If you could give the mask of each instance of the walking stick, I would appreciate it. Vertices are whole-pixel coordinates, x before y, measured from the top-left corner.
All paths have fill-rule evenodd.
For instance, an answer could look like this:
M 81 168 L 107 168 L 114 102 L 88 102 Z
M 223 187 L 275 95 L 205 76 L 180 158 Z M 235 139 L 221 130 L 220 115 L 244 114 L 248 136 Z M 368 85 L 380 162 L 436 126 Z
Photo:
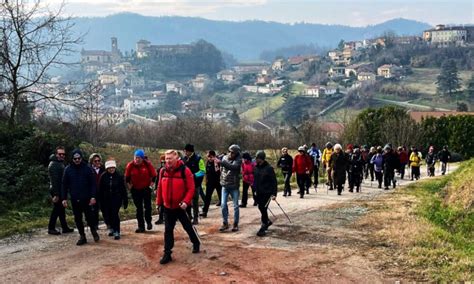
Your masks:
M 200 244 L 202 244 L 201 238 L 199 233 L 196 227 L 197 226 L 192 225 L 192 227 L 198 239 Z
M 291 224 L 292 222 L 287 214 L 283 209 L 276 199 L 274 199 L 274 200 L 282 211 L 289 221 Z

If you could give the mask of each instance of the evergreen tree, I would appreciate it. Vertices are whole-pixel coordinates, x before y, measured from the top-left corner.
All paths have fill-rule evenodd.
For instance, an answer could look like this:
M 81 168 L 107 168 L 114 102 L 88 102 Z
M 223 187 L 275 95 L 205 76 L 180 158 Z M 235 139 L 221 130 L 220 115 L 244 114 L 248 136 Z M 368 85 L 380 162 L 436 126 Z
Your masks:
M 342 39 L 341 39 L 338 45 L 338 49 L 342 51 L 344 48 L 345 41 Z
M 236 127 L 239 126 L 240 122 L 240 117 L 238 113 L 237 112 L 236 108 L 234 106 L 233 111 L 229 118 L 229 122 L 231 125 Z
M 473 74 L 467 84 L 465 92 L 465 95 L 468 100 L 474 100 L 474 74 Z
M 448 93 L 450 96 L 455 92 L 461 87 L 461 81 L 459 77 L 457 68 L 456 63 L 454 60 L 449 59 L 444 62 L 441 67 L 441 73 L 438 75 L 436 84 L 438 85 L 437 89 L 439 93 L 444 94 Z

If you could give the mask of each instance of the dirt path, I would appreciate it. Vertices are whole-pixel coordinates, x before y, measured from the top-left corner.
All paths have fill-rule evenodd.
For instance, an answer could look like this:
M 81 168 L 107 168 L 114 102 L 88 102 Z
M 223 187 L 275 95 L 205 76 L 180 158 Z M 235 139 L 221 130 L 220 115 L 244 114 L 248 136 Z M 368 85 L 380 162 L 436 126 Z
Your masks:
M 44 229 L 31 234 L 16 236 L 0 240 L 0 283 L 33 282 L 172 282 L 183 283 L 190 282 L 215 283 L 251 282 L 264 283 L 306 283 L 325 282 L 349 283 L 356 282 L 371 283 L 392 282 L 403 279 L 387 278 L 374 261 L 374 256 L 356 249 L 357 245 L 366 242 L 350 225 L 367 210 L 363 207 L 351 206 L 357 200 L 371 200 L 382 194 L 393 192 L 377 189 L 375 183 L 364 181 L 362 193 L 350 193 L 346 191 L 340 196 L 320 185 L 317 194 L 314 189 L 301 200 L 294 189 L 291 197 L 278 196 L 279 201 L 294 223 L 289 223 L 275 203 L 271 203 L 270 208 L 277 218 L 270 215 L 274 223 L 266 237 L 260 238 L 255 235 L 260 225 L 258 209 L 254 207 L 241 209 L 240 231 L 236 233 L 219 233 L 218 229 L 221 224 L 220 208 L 212 205 L 207 219 L 200 219 L 199 229 L 203 242 L 200 254 L 191 254 L 191 244 L 181 227 L 177 226 L 175 237 L 174 261 L 164 267 L 158 263 L 163 249 L 163 225 L 156 226 L 145 234 L 135 234 L 136 221 L 122 222 L 122 239 L 118 242 L 106 236 L 106 230 L 100 229 L 101 241 L 95 244 L 88 234 L 89 243 L 81 247 L 76 247 L 77 233 L 61 236 L 49 236 Z M 404 187 L 409 181 L 403 180 L 398 183 Z

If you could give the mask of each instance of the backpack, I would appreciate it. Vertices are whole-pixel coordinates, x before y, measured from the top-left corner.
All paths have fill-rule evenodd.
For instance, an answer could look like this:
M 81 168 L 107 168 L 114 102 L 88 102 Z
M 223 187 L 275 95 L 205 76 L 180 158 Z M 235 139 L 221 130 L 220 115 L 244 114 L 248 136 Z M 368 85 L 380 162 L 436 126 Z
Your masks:
M 185 173 L 186 167 L 184 164 L 180 166 L 181 176 L 181 177 L 184 181 L 185 183 L 186 181 L 186 177 Z M 165 167 L 163 167 L 162 169 L 161 167 L 159 178 L 161 180 L 163 178 L 165 170 Z

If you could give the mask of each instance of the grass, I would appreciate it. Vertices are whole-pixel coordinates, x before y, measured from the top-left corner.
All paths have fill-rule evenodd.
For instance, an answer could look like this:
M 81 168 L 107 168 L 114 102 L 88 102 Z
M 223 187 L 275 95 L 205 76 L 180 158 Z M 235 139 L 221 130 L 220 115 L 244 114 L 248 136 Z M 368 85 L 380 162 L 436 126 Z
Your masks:
M 264 100 L 261 101 L 252 108 L 240 114 L 241 117 L 253 122 L 254 122 L 263 118 L 264 116 L 264 111 L 267 115 L 268 114 L 278 109 L 283 105 L 285 101 L 283 97 L 281 95 L 277 95 L 273 97 L 268 97 Z
M 435 83 L 440 72 L 440 69 L 436 68 L 413 68 L 413 74 L 409 76 L 401 82 L 407 87 L 415 89 L 416 90 L 423 95 L 435 95 L 437 86 Z M 463 88 L 467 81 L 470 79 L 472 72 L 468 71 L 460 71 L 459 74 L 460 79 L 462 80 Z
M 386 273 L 418 281 L 450 282 L 455 281 L 474 281 L 474 213 L 473 209 L 474 193 L 472 185 L 474 181 L 474 158 L 469 161 L 464 162 L 456 172 L 447 176 L 440 177 L 415 183 L 390 195 L 386 195 L 370 206 L 373 211 L 357 225 L 365 232 L 369 231 L 368 237 L 372 242 L 385 244 L 380 248 L 375 245 L 378 252 L 382 251 L 383 255 L 392 255 L 389 259 L 382 259 L 385 264 Z M 401 263 L 402 267 L 396 268 Z

